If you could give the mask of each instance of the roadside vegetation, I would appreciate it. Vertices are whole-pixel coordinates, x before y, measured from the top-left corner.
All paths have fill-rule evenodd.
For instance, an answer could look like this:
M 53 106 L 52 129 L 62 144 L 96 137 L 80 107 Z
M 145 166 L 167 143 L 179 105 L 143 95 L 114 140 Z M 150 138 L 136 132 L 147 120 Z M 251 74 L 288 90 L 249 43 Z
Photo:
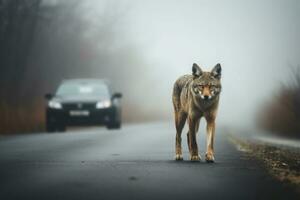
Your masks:
M 247 157 L 250 159 L 255 159 L 261 162 L 267 170 L 273 177 L 282 182 L 297 193 L 297 195 L 300 195 L 300 169 L 299 165 L 300 159 L 300 153 L 299 149 L 295 148 L 285 148 L 274 146 L 267 144 L 258 142 L 254 142 L 249 140 L 244 140 L 240 138 L 235 137 L 231 135 L 229 138 L 232 143 L 235 144 L 238 150 L 246 153 Z
M 269 131 L 273 133 L 290 137 L 295 137 L 300 138 L 300 65 L 295 69 L 293 69 L 291 78 L 289 83 L 281 85 L 275 96 L 270 99 L 266 104 L 262 106 L 261 112 L 259 113 L 258 122 L 259 127 Z
M 39 132 L 44 130 L 44 114 L 43 109 L 44 107 L 43 102 L 39 101 L 41 102 L 35 102 L 28 106 L 20 106 L 22 105 L 13 106 L 4 102 L 0 103 L 0 111 L 2 118 L 1 116 L 0 125 L 0 133 L 4 133 L 8 134 L 13 133 Z

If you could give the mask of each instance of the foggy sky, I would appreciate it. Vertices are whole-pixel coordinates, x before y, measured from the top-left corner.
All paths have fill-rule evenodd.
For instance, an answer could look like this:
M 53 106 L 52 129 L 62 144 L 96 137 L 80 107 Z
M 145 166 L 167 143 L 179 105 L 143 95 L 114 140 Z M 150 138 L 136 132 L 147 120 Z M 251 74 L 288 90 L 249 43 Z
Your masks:
M 83 17 L 87 18 L 91 28 L 85 33 L 87 38 L 97 22 L 97 12 L 101 13 L 106 12 L 105 8 L 115 9 L 122 14 L 118 16 L 118 25 L 114 30 L 118 35 L 111 46 L 112 50 L 121 46 L 135 52 L 137 62 L 122 59 L 118 61 L 118 57 L 113 58 L 119 66 L 110 70 L 113 80 L 117 79 L 121 83 L 130 85 L 124 91 L 124 101 L 130 102 L 141 112 L 157 112 L 162 116 L 173 117 L 171 98 L 173 84 L 180 75 L 191 73 L 192 62 L 198 63 L 205 70 L 210 70 L 216 63 L 221 63 L 223 70 L 223 75 L 222 79 L 223 85 L 218 121 L 226 123 L 252 124 L 257 110 L 265 100 L 271 97 L 281 82 L 286 82 L 291 74 L 290 67 L 300 65 L 299 49 L 300 45 L 300 23 L 299 19 L 300 1 L 292 0 L 243 1 L 239 0 L 212 0 L 202 1 L 198 0 L 176 1 L 141 0 L 113 1 L 87 0 L 82 10 Z M 97 74 L 97 68 L 92 66 L 92 72 Z M 122 74 L 118 74 L 118 67 L 123 69 Z M 45 2 L 58 2 L 53 0 Z M 99 65 L 99 77 L 101 71 Z

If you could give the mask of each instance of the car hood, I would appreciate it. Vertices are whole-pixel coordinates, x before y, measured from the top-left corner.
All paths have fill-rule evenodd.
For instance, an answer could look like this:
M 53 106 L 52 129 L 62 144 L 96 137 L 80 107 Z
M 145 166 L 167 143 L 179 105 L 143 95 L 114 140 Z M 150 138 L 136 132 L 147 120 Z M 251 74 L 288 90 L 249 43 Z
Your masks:
M 63 103 L 92 103 L 96 102 L 110 100 L 106 97 L 89 96 L 57 96 L 52 99 L 52 100 L 57 101 Z

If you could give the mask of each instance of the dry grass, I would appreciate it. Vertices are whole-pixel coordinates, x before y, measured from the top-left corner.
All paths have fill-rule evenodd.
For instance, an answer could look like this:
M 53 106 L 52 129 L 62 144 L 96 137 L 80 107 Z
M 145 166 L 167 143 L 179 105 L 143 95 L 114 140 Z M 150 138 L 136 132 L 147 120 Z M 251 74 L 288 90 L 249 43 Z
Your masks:
M 0 112 L 1 116 L 0 125 L 0 134 L 24 133 L 29 132 L 35 132 L 44 130 L 44 105 L 42 101 L 35 100 L 31 105 L 23 106 L 25 105 L 13 106 L 12 106 L 7 103 L 3 102 L 0 102 Z
M 263 162 L 264 166 L 272 176 L 279 180 L 292 186 L 299 195 L 300 193 L 300 154 L 299 149 L 293 149 L 281 148 L 274 146 L 269 145 L 262 143 L 256 143 L 231 136 L 230 136 L 229 140 L 236 145 L 238 150 L 247 153 L 249 156 Z
M 266 104 L 262 108 L 258 118 L 259 119 L 258 123 L 259 127 L 270 131 L 279 134 L 287 136 L 300 137 L 300 69 L 296 69 L 298 70 L 294 70 L 293 76 L 289 84 L 282 84 L 281 88 L 280 88 L 275 96 Z

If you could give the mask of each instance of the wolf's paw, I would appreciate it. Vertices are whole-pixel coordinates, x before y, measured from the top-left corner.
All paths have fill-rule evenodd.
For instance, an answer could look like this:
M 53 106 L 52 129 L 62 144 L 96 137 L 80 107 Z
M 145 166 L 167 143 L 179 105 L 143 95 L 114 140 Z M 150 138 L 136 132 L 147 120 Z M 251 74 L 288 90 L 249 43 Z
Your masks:
M 176 154 L 175 159 L 177 161 L 182 161 L 183 160 L 183 156 L 180 154 Z
M 200 161 L 201 159 L 199 155 L 192 155 L 191 157 L 191 161 Z
M 207 163 L 213 163 L 215 159 L 214 160 L 214 155 L 211 153 L 206 153 L 205 155 L 205 159 Z

